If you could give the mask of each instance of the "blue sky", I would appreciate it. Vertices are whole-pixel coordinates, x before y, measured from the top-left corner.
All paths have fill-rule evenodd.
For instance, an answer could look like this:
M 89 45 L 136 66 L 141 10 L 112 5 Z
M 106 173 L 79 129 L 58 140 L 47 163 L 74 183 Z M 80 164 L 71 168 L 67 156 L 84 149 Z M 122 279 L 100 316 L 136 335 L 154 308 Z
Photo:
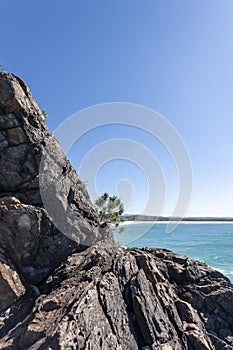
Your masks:
M 193 168 L 193 196 L 187 215 L 200 216 L 233 216 L 233 164 L 232 160 L 233 140 L 232 134 L 233 124 L 233 4 L 232 0 L 125 0 L 111 1 L 107 0 L 89 1 L 70 0 L 66 2 L 57 0 L 33 2 L 28 0 L 17 1 L 3 0 L 1 4 L 1 38 L 0 61 L 4 65 L 5 69 L 18 75 L 26 81 L 38 103 L 48 112 L 47 126 L 53 131 L 71 115 L 93 105 L 117 101 L 139 104 L 155 110 L 172 123 L 183 139 L 189 152 Z M 148 148 L 159 159 L 166 181 L 166 199 L 162 215 L 171 215 L 178 195 L 178 177 L 175 164 L 162 144 L 142 130 L 122 125 L 108 125 L 92 130 L 75 143 L 69 153 L 72 162 L 78 170 L 84 156 L 96 145 L 107 140 L 122 138 L 133 140 Z M 127 208 L 127 212 L 142 212 L 147 200 L 148 190 L 146 174 L 132 163 L 121 159 L 114 159 L 101 167 L 96 177 L 96 187 L 100 194 L 106 190 L 112 193 L 116 193 L 116 184 L 122 179 L 128 180 L 131 185 L 132 195 L 130 204 Z

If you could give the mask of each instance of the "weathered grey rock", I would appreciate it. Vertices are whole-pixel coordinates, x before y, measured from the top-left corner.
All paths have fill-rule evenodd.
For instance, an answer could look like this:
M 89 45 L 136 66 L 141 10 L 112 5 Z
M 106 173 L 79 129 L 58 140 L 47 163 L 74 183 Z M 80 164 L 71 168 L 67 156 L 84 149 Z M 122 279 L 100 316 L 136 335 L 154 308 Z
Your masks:
M 0 199 L 0 215 L 1 219 L 0 226 L 0 247 L 14 263 L 15 268 L 28 284 L 35 284 L 39 282 L 49 274 L 62 261 L 69 255 L 75 251 L 82 250 L 82 247 L 77 245 L 76 242 L 70 239 L 65 235 L 58 231 L 51 221 L 46 212 L 43 208 L 22 204 L 14 197 L 9 197 Z
M 15 267 L 9 258 L 5 254 L 3 249 L 0 249 L 0 311 L 7 308 L 10 305 L 23 295 L 24 295 L 25 291 L 26 291 L 22 282 L 20 276 Z
M 108 229 L 100 227 L 98 217 L 92 205 L 85 187 L 77 174 L 67 159 L 53 135 L 49 132 L 44 122 L 44 118 L 25 83 L 19 78 L 6 72 L 0 72 L 0 215 L 0 248 L 7 257 L 9 263 L 7 268 L 12 272 L 12 280 L 18 279 L 18 287 L 12 290 L 9 278 L 2 279 L 2 291 L 8 288 L 9 292 L 0 303 L 0 310 L 5 307 L 25 292 L 31 284 L 37 283 L 47 276 L 58 264 L 74 251 L 79 251 L 108 236 L 112 244 L 116 244 Z M 1 276 L 6 276 L 6 266 L 1 264 Z M 14 266 L 14 278 L 12 266 Z
M 13 350 L 73 349 L 106 350 L 197 350 L 233 350 L 233 287 L 226 277 L 202 263 L 190 260 L 185 256 L 178 255 L 168 250 L 156 249 L 137 249 L 125 250 L 117 244 L 108 228 L 102 228 L 84 186 L 57 143 L 46 127 L 41 113 L 25 83 L 13 75 L 3 72 L 0 76 L 0 281 L 0 349 Z
M 147 256 L 144 251 L 132 250 L 139 264 L 146 272 L 150 280 L 156 289 L 157 293 L 162 296 L 164 307 L 172 309 L 172 317 L 178 313 L 183 325 L 183 331 L 185 332 L 188 343 L 188 348 L 215 349 L 212 339 L 212 335 L 215 335 L 220 342 L 231 349 L 233 349 L 233 340 L 231 336 L 233 333 L 232 311 L 233 287 L 229 280 L 219 272 L 212 269 L 200 262 L 190 260 L 186 257 L 181 256 L 167 250 L 155 249 L 146 249 L 146 252 L 151 252 L 153 259 Z M 175 301 L 176 310 L 174 311 L 172 304 Z M 221 333 L 221 326 L 226 331 Z M 161 289 L 159 280 L 163 281 Z M 177 297 L 174 296 L 174 290 Z M 156 275 L 152 272 L 156 271 Z M 165 289 L 167 294 L 165 297 Z M 158 272 L 158 265 L 160 271 Z
M 14 196 L 20 200 L 22 204 L 27 204 L 44 207 L 48 213 L 56 227 L 63 233 L 80 244 L 89 246 L 100 239 L 105 234 L 114 243 L 113 237 L 108 235 L 107 231 L 99 227 L 99 219 L 90 200 L 85 186 L 61 149 L 57 141 L 47 128 L 42 114 L 25 83 L 20 78 L 6 72 L 0 72 L 0 193 L 0 197 Z
M 231 335 L 233 331 L 231 310 L 224 310 L 224 298 L 218 301 L 218 314 L 214 313 L 208 315 L 208 319 L 203 316 L 204 308 L 198 311 L 185 299 L 190 286 L 175 281 L 166 269 L 167 264 L 175 261 L 179 256 L 161 249 L 151 249 L 127 251 L 121 248 L 111 247 L 103 243 L 89 248 L 82 252 L 73 254 L 57 269 L 51 275 L 47 280 L 37 285 L 40 291 L 40 296 L 34 296 L 34 308 L 28 307 L 27 311 L 22 318 L 16 317 L 16 308 L 11 307 L 10 314 L 3 316 L 7 319 L 0 331 L 2 338 L 0 344 L 2 349 L 33 349 L 69 349 L 167 349 L 201 349 L 205 350 L 222 349 L 233 349 L 231 338 L 221 328 L 215 327 L 217 323 L 229 318 L 228 327 Z M 211 284 L 211 289 L 202 293 L 206 304 L 211 303 L 213 297 L 211 290 L 216 287 L 223 294 L 228 293 L 228 300 L 232 305 L 233 297 L 233 287 L 223 275 L 213 277 L 214 271 L 200 263 L 197 269 L 197 262 L 180 258 L 180 266 L 181 270 L 187 265 L 191 268 L 195 267 L 198 275 L 200 268 L 202 276 L 199 284 Z M 195 294 L 198 290 L 198 282 L 193 282 L 191 291 Z M 28 294 L 29 305 L 33 295 Z M 11 324 L 10 333 L 8 327 L 9 321 Z M 19 300 L 17 307 L 22 307 Z

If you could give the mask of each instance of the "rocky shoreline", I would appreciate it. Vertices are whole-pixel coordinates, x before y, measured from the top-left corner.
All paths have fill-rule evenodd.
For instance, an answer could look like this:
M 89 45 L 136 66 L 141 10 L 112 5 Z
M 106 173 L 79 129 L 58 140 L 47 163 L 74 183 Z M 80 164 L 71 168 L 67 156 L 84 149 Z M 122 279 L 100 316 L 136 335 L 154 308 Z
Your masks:
M 196 350 L 228 350 L 233 349 L 233 286 L 225 276 L 200 262 L 190 260 L 186 257 L 167 250 L 157 249 L 123 249 L 114 239 L 108 227 L 101 227 L 97 216 L 84 185 L 60 148 L 58 143 L 45 125 L 43 116 L 25 83 L 19 78 L 6 72 L 0 72 L 0 281 L 0 349 L 32 349 L 86 349 L 179 350 L 183 349 Z M 40 164 L 45 153 L 49 164 L 41 180 Z M 45 196 L 52 192 L 51 211 L 43 206 Z M 48 176 L 54 180 L 49 183 Z

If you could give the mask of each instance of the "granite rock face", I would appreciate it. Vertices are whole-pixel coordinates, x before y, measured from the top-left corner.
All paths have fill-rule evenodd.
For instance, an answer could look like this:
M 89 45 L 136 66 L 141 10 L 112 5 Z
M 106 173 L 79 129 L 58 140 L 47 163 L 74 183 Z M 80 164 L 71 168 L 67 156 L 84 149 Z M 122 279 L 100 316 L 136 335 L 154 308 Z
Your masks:
M 45 349 L 144 350 L 210 350 L 233 349 L 233 286 L 222 274 L 197 261 L 192 261 L 185 257 L 167 250 L 155 249 L 137 249 L 125 250 L 117 244 L 108 228 L 100 227 L 99 220 L 83 184 L 60 148 L 56 140 L 45 126 L 42 114 L 25 83 L 17 77 L 3 71 L 0 75 L 0 276 L 0 349 L 40 350 Z

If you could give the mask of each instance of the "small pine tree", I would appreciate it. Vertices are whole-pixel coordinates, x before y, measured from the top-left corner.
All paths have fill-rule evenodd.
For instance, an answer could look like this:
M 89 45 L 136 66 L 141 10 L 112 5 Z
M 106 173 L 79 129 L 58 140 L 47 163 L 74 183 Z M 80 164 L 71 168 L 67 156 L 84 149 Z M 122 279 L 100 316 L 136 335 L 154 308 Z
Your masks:
M 41 110 L 43 117 L 44 115 L 45 120 L 47 120 L 48 114 L 46 110 Z
M 105 192 L 103 195 L 98 198 L 95 202 L 95 207 L 99 215 L 101 223 L 112 224 L 116 227 L 120 226 L 119 225 L 121 221 L 122 223 L 121 215 L 123 214 L 124 210 L 124 206 L 120 199 L 116 196 L 109 196 L 109 194 Z M 121 232 L 125 229 L 121 227 L 120 232 Z

